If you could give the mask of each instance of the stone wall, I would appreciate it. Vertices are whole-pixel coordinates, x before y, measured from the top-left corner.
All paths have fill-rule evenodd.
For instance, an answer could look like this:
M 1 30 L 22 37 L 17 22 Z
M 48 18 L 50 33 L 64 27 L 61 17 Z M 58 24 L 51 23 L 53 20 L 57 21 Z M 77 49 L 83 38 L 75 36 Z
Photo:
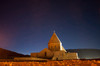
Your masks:
M 52 59 L 53 60 L 64 60 L 66 58 L 66 54 L 65 51 L 56 51 L 55 50 L 54 55 Z
M 38 54 L 40 53 L 31 53 L 31 57 L 38 57 Z
M 63 51 L 56 51 L 55 53 L 54 51 L 54 55 L 52 59 L 53 60 L 61 60 L 74 59 L 79 59 L 78 56 L 78 54 L 76 53 L 66 53 Z
M 60 44 L 61 43 L 51 43 L 49 44 L 48 45 L 48 49 L 52 51 L 60 51 L 60 47 L 61 49 Z
M 80 59 L 78 57 L 78 53 L 66 53 L 66 59 Z
M 47 58 L 48 59 L 53 57 L 53 53 L 49 50 L 46 48 L 41 51 L 42 52 L 36 53 L 31 53 L 31 57 L 35 57 L 42 58 Z
M 46 59 L 51 58 L 53 57 L 53 53 L 49 50 L 46 48 L 42 50 L 38 55 L 39 58 L 48 58 Z

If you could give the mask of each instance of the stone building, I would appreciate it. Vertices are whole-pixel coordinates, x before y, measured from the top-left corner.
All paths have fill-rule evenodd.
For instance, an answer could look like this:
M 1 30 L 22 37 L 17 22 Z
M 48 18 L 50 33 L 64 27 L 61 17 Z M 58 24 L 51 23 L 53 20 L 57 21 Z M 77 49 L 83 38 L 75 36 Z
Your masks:
M 31 57 L 39 58 L 50 59 L 55 60 L 59 60 L 72 59 L 80 59 L 78 57 L 78 53 L 70 53 L 66 51 L 62 45 L 61 41 L 60 41 L 55 32 L 54 32 L 51 38 L 48 43 L 48 48 L 43 49 L 43 50 L 38 53 L 31 53 Z

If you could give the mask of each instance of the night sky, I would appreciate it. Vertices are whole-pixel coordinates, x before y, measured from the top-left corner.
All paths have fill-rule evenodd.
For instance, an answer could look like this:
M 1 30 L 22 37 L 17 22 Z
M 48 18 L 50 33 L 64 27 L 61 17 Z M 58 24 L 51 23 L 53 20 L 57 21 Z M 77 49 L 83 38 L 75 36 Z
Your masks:
M 100 1 L 98 0 L 22 0 L 2 0 L 4 1 L 0 1 L 0 48 L 2 48 L 14 51 L 20 53 L 26 54 L 30 54 L 32 52 L 39 52 L 45 48 L 49 47 L 48 46 L 48 42 L 52 35 L 54 30 L 55 30 L 57 35 L 61 41 L 65 49 L 81 49 L 85 48 L 100 49 Z

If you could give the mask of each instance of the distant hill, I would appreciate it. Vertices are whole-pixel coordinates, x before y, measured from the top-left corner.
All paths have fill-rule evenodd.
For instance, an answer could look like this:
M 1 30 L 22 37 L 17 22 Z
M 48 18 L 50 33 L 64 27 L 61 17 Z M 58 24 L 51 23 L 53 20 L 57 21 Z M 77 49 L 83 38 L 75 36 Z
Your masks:
M 66 49 L 67 52 L 77 52 L 80 59 L 100 59 L 100 49 Z M 29 55 L 25 55 L 23 54 L 17 53 L 13 51 L 8 50 L 0 48 L 0 59 L 13 59 L 15 57 L 29 57 Z
M 13 59 L 15 57 L 29 57 L 29 55 L 25 55 L 18 53 L 8 50 L 0 48 L 0 59 Z
M 100 49 L 66 49 L 66 51 L 71 52 L 77 52 L 80 59 L 100 59 Z

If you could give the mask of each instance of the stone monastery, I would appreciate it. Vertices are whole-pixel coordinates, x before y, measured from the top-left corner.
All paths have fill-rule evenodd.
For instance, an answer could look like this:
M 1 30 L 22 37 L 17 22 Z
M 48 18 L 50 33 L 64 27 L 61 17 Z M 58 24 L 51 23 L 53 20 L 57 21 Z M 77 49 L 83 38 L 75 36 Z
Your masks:
M 78 57 L 78 53 L 71 53 L 66 51 L 62 45 L 61 41 L 60 41 L 55 32 L 54 32 L 51 38 L 48 43 L 48 48 L 43 49 L 41 52 L 37 53 L 31 53 L 31 57 L 40 58 L 46 59 L 59 60 L 73 59 L 80 59 Z

